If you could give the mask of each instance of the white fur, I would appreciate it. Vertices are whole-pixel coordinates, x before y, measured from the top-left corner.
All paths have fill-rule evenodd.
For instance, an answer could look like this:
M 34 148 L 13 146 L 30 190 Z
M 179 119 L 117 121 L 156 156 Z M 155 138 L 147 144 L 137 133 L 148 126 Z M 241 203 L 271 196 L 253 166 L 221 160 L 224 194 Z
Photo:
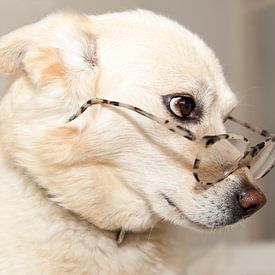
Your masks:
M 236 100 L 225 80 L 218 61 L 213 53 L 200 38 L 176 23 L 164 17 L 145 11 L 135 11 L 87 17 L 75 14 L 58 14 L 50 16 L 36 24 L 25 27 L 4 37 L 0 43 L 0 71 L 12 73 L 17 72 L 18 76 L 7 92 L 0 104 L 0 274 L 178 274 L 182 257 L 173 241 L 183 247 L 167 222 L 195 228 L 210 228 L 225 224 L 230 211 L 226 208 L 219 208 L 221 201 L 240 185 L 239 177 L 249 174 L 244 169 L 235 176 L 235 182 L 223 182 L 209 190 L 197 191 L 191 168 L 197 151 L 196 144 L 174 134 L 152 121 L 130 111 L 106 106 L 94 106 L 72 122 L 67 121 L 85 101 L 93 97 L 100 97 L 132 104 L 161 117 L 171 117 L 161 100 L 161 95 L 184 92 L 192 95 L 203 104 L 204 114 L 201 123 L 184 125 L 200 136 L 224 132 L 223 119 L 236 104 Z M 113 231 L 121 228 L 129 231 L 120 247 L 112 238 Z M 183 215 L 165 201 L 162 194 L 169 196 L 182 211 Z

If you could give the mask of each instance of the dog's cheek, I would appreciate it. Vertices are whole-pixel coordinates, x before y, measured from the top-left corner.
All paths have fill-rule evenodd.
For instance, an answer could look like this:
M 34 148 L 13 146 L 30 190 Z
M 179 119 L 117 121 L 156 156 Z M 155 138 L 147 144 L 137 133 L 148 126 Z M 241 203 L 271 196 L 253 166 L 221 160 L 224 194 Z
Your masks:
M 35 153 L 35 158 L 40 162 L 46 164 L 50 167 L 56 167 L 60 166 L 61 168 L 65 166 L 90 165 L 95 165 L 99 164 L 103 165 L 108 164 L 109 160 L 113 158 L 112 154 L 108 153 L 106 158 L 106 149 L 104 145 L 102 145 L 98 135 L 91 128 L 83 129 L 79 126 L 65 126 L 56 128 L 48 132 L 40 138 L 37 138 L 35 142 L 38 146 L 30 153 Z
M 60 127 L 51 131 L 44 136 L 40 139 L 37 153 L 37 157 L 44 163 L 46 163 L 50 166 L 55 166 L 61 165 L 61 166 L 74 164 L 83 160 L 83 152 L 84 148 L 81 146 L 82 134 L 78 128 L 74 127 Z

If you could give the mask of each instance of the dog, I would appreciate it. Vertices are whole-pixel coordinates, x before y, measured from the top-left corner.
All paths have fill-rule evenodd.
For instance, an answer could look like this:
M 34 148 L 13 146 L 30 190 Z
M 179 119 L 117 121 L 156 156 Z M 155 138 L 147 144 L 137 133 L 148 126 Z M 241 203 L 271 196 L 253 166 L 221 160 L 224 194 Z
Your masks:
M 213 52 L 199 37 L 172 20 L 149 11 L 137 10 L 93 16 L 74 13 L 60 12 L 47 17 L 37 23 L 23 27 L 0 38 L 0 72 L 13 75 L 13 80 L 7 89 L 0 103 L 0 274 L 180 274 L 184 257 L 179 251 L 184 252 L 184 242 L 173 232 L 179 226 L 206 231 L 236 223 L 255 212 L 265 201 L 264 196 L 256 186 L 247 168 L 240 168 L 227 178 L 212 186 L 206 187 L 197 182 L 193 176 L 192 165 L 198 151 L 197 143 L 170 131 L 162 125 L 135 112 L 115 106 L 100 104 L 93 105 L 74 119 L 70 119 L 84 103 L 91 99 L 98 98 L 129 104 L 137 111 L 141 109 L 178 124 L 200 137 L 225 133 L 224 121 L 237 104 L 237 99 L 225 80 L 220 63 Z M 259 207 L 252 209 L 245 209 L 238 199 L 244 191 L 253 190 Z

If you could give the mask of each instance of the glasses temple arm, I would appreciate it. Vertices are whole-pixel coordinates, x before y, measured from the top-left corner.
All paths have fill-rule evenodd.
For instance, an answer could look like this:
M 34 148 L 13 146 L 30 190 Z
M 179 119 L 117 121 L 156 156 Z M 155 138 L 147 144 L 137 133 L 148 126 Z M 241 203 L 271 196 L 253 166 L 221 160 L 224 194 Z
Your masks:
M 269 132 L 265 130 L 258 127 L 255 127 L 246 122 L 243 121 L 231 116 L 228 116 L 228 120 L 229 119 L 234 122 L 252 131 L 253 132 L 260 134 L 262 136 L 270 138 L 271 136 L 271 138 L 275 136 L 275 134 Z
M 112 105 L 112 106 L 125 108 L 133 111 L 158 123 L 163 125 L 164 126 L 169 130 L 178 134 L 188 139 L 193 141 L 196 140 L 195 135 L 189 130 L 185 128 L 180 125 L 176 124 L 169 120 L 160 118 L 150 113 L 132 105 L 115 101 L 105 100 L 107 99 L 94 98 L 96 99 L 91 99 L 81 106 L 75 115 L 74 115 L 69 119 L 69 123 L 78 117 L 87 110 L 87 108 L 91 107 L 92 105 L 99 104 Z

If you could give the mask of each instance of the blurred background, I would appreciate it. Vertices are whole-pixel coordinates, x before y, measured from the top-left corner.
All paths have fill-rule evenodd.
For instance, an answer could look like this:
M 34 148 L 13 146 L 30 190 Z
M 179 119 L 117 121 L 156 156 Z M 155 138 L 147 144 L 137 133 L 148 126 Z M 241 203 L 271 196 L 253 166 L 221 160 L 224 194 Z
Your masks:
M 45 0 L 0 0 L 0 36 L 25 24 L 31 23 L 50 13 L 61 10 L 72 10 L 90 14 L 95 14 L 139 8 L 148 9 L 167 16 L 177 21 L 201 36 L 209 46 L 213 48 L 221 62 L 228 82 L 239 98 L 240 104 L 235 112 L 243 119 L 270 131 L 275 132 L 275 7 L 275 1 L 271 0 L 155 0 L 148 1 L 142 0 Z M 191 246 L 189 255 L 191 266 L 188 274 L 259 275 L 275 275 L 275 267 L 272 261 L 275 260 L 275 215 L 275 170 L 260 183 L 267 197 L 267 205 L 243 224 L 218 233 L 204 234 L 187 232 L 190 245 Z M 4 76 L 0 77 L 0 92 L 4 86 Z M 203 272 L 198 268 L 203 267 Z M 233 128 L 235 132 L 240 130 Z M 220 269 L 223 264 L 224 270 Z

